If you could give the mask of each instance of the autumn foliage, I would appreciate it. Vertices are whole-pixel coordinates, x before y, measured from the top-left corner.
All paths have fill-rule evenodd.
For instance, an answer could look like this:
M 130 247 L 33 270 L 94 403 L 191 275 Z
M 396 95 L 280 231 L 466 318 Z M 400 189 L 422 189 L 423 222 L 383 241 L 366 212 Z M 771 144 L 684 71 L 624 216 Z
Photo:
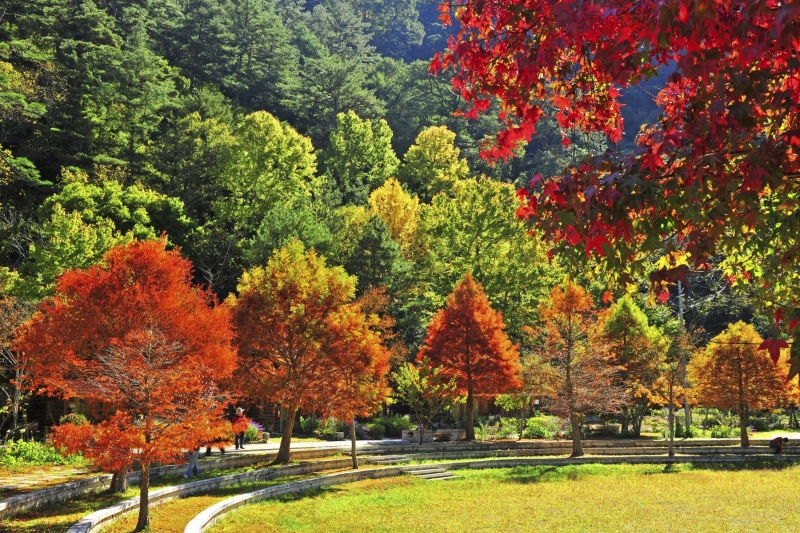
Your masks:
M 741 442 L 742 446 L 749 446 L 747 431 L 747 422 L 749 413 L 755 410 L 772 408 L 782 404 L 786 396 L 786 384 L 781 367 L 775 366 L 766 352 L 757 350 L 762 339 L 752 326 L 741 321 L 731 325 L 722 333 L 711 340 L 705 350 L 695 355 L 689 366 L 689 370 L 696 400 L 704 405 L 725 409 L 735 409 L 740 418 Z
M 114 414 L 99 424 L 57 427 L 52 437 L 56 445 L 71 451 L 80 451 L 102 469 L 126 471 L 136 460 L 142 467 L 143 475 L 138 530 L 150 524 L 147 503 L 149 465 L 154 462 L 170 463 L 182 460 L 182 452 L 200 445 L 215 427 L 228 424 L 221 419 L 224 400 L 217 383 L 231 375 L 237 362 L 232 345 L 233 333 L 227 308 L 216 305 L 212 294 L 191 284 L 191 264 L 176 251 L 166 251 L 164 240 L 137 242 L 110 249 L 99 264 L 88 269 L 67 271 L 58 281 L 54 296 L 42 303 L 32 322 L 25 328 L 17 347 L 30 357 L 30 371 L 37 386 L 51 394 L 67 397 L 77 396 L 110 409 Z
M 573 443 L 573 456 L 583 455 L 580 434 L 581 426 L 588 413 L 615 413 L 624 405 L 627 396 L 624 387 L 620 385 L 618 369 L 608 362 L 608 353 L 601 339 L 594 335 L 597 314 L 592 297 L 580 286 L 567 280 L 563 285 L 554 287 L 548 300 L 543 303 L 540 309 L 543 328 L 527 328 L 528 333 L 539 338 L 539 349 L 541 360 L 549 366 L 547 387 L 543 391 L 547 397 L 547 408 L 553 413 L 570 419 Z
M 432 367 L 442 367 L 442 376 L 446 378 L 455 376 L 459 393 L 466 396 L 468 417 L 467 426 L 467 439 L 474 440 L 474 400 L 476 396 L 488 397 L 515 390 L 521 386 L 521 370 L 517 348 L 507 337 L 501 313 L 492 308 L 482 286 L 473 279 L 468 271 L 447 299 L 446 307 L 438 311 L 429 325 L 425 342 L 418 355 L 418 363 L 428 358 Z
M 289 458 L 292 428 L 297 410 L 303 408 L 324 413 L 335 413 L 351 418 L 379 401 L 386 392 L 382 377 L 387 373 L 389 355 L 376 331 L 380 319 L 363 313 L 359 304 L 353 302 L 356 281 L 340 267 L 329 267 L 313 250 L 305 251 L 300 241 L 293 241 L 273 255 L 265 268 L 259 267 L 245 273 L 241 278 L 238 297 L 230 300 L 238 333 L 243 372 L 241 378 L 251 392 L 274 400 L 287 410 L 285 425 L 277 462 L 287 462 Z
M 672 74 L 655 99 L 661 110 L 657 122 L 639 132 L 634 150 L 625 152 L 613 149 L 570 165 L 559 176 L 537 176 L 519 193 L 524 202 L 517 215 L 531 221 L 561 253 L 578 263 L 588 255 L 600 260 L 623 285 L 649 272 L 649 254 L 666 254 L 649 280 L 658 292 L 696 267 L 709 267 L 709 258 L 723 253 L 722 265 L 730 282 L 760 293 L 762 305 L 776 309 L 776 323 L 796 337 L 800 334 L 800 275 L 785 267 L 796 262 L 800 221 L 797 216 L 798 177 L 800 173 L 800 3 L 769 0 L 716 1 L 679 0 L 657 1 L 538 0 L 499 2 L 460 0 L 442 6 L 445 23 L 455 16 L 458 33 L 443 56 L 435 58 L 431 69 L 454 68 L 453 87 L 471 103 L 473 116 L 487 109 L 497 98 L 506 127 L 485 154 L 488 158 L 510 157 L 520 141 L 530 140 L 548 102 L 562 131 L 597 132 L 618 143 L 622 136 L 621 97 L 626 90 L 666 68 Z M 793 343 L 791 376 L 800 372 L 800 342 Z
M 651 405 L 656 398 L 654 391 L 656 383 L 662 376 L 661 367 L 670 344 L 658 328 L 650 325 L 646 316 L 628 295 L 621 298 L 608 309 L 601 313 L 595 334 L 600 342 L 604 343 L 609 359 L 618 369 L 618 379 L 626 394 L 621 416 L 623 433 L 628 432 L 630 422 L 634 436 L 639 437 L 643 419 L 649 412 Z

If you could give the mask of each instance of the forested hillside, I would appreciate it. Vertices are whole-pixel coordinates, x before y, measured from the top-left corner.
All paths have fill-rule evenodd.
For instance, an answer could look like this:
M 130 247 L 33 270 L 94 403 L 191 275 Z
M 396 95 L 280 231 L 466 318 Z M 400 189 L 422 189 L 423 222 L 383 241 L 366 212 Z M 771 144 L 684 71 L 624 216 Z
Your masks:
M 306 3 L 294 0 L 56 0 L 8 1 L 0 21 L 0 106 L 2 110 L 0 181 L 1 280 L 4 292 L 34 303 L 51 293 L 55 279 L 67 269 L 92 265 L 115 243 L 164 236 L 193 262 L 197 280 L 212 287 L 221 299 L 234 291 L 242 271 L 264 263 L 274 250 L 297 238 L 358 278 L 359 291 L 384 286 L 406 345 L 417 345 L 426 322 L 467 268 L 475 273 L 517 333 L 530 316 L 541 293 L 560 276 L 548 263 L 538 242 L 525 238 L 525 227 L 514 218 L 514 189 L 511 184 L 531 158 L 491 168 L 478 159 L 478 142 L 499 127 L 491 118 L 471 122 L 453 115 L 460 105 L 446 77 L 429 77 L 428 60 L 447 40 L 435 5 L 408 0 L 369 2 L 339 0 Z

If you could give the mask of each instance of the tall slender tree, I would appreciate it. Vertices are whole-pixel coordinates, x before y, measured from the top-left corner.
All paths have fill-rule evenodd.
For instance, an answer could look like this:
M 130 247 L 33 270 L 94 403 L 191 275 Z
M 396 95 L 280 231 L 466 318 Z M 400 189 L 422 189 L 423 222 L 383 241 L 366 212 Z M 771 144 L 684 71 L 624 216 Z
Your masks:
M 492 308 L 482 286 L 467 272 L 447 300 L 446 307 L 438 312 L 429 325 L 424 345 L 418 355 L 418 362 L 428 358 L 434 367 L 442 366 L 443 377 L 456 377 L 459 393 L 466 396 L 467 421 L 466 434 L 468 440 L 474 440 L 474 404 L 476 396 L 492 396 L 512 391 L 521 385 L 521 370 L 517 348 L 507 337 L 501 313 Z
M 549 388 L 547 408 L 556 414 L 570 418 L 573 446 L 572 457 L 584 455 L 581 443 L 581 428 L 587 414 L 594 412 L 616 412 L 622 405 L 625 394 L 617 379 L 616 370 L 607 362 L 607 353 L 591 334 L 597 315 L 591 295 L 584 288 L 568 280 L 562 285 L 553 288 L 549 300 L 543 303 L 540 309 L 543 329 L 536 330 L 529 328 L 528 332 L 543 337 L 540 346 L 543 361 L 548 362 L 552 370 Z

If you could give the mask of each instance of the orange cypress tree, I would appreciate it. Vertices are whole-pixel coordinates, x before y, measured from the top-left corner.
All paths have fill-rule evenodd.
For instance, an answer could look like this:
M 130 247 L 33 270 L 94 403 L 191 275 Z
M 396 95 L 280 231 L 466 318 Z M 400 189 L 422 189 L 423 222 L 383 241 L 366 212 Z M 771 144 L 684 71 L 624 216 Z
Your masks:
M 86 270 L 69 270 L 58 281 L 54 296 L 43 303 L 29 325 L 24 328 L 17 348 L 28 355 L 34 384 L 52 394 L 68 397 L 76 396 L 102 404 L 114 413 L 100 424 L 59 426 L 54 433 L 55 444 L 73 452 L 78 450 L 102 469 L 125 472 L 137 460 L 142 469 L 138 531 L 149 527 L 148 489 L 150 464 L 181 462 L 183 451 L 200 445 L 213 427 L 226 423 L 222 418 L 225 397 L 219 392 L 218 382 L 231 375 L 236 363 L 232 327 L 227 309 L 216 305 L 212 294 L 191 284 L 191 264 L 176 251 L 165 251 L 166 240 L 131 243 L 108 250 L 101 263 Z
M 331 324 L 333 335 L 338 339 L 331 348 L 331 364 L 335 367 L 334 384 L 326 405 L 322 410 L 327 414 L 350 422 L 351 453 L 353 468 L 358 468 L 356 448 L 355 417 L 360 416 L 369 416 L 379 409 L 381 404 L 388 396 L 390 391 L 386 379 L 389 368 L 390 352 L 384 345 L 380 334 L 376 328 L 382 320 L 376 315 L 364 313 L 359 302 L 345 306 L 337 312 Z
M 433 367 L 443 366 L 442 376 L 456 378 L 460 394 L 465 395 L 468 414 L 466 433 L 468 440 L 474 440 L 474 400 L 476 395 L 487 397 L 515 390 L 521 386 L 521 369 L 517 347 L 508 339 L 501 313 L 492 309 L 482 286 L 473 279 L 468 271 L 447 299 L 446 307 L 437 312 L 427 330 L 427 338 L 417 357 L 420 362 L 427 357 Z
M 747 423 L 749 414 L 752 410 L 771 408 L 782 404 L 786 396 L 786 382 L 781 372 L 782 368 L 773 364 L 767 351 L 757 350 L 763 341 L 752 325 L 740 321 L 730 325 L 723 332 L 712 339 L 704 350 L 696 354 L 689 365 L 689 372 L 696 399 L 700 404 L 725 409 L 735 409 L 740 417 L 741 447 L 748 447 Z
M 329 267 L 313 250 L 306 252 L 302 244 L 296 240 L 274 253 L 265 268 L 258 267 L 244 274 L 239 285 L 239 296 L 230 300 L 238 333 L 243 383 L 249 383 L 252 391 L 274 400 L 287 410 L 282 439 L 276 463 L 287 463 L 290 458 L 291 435 L 296 414 L 301 407 L 325 411 L 332 408 L 330 399 L 342 382 L 341 367 L 359 361 L 364 354 L 349 353 L 354 345 L 361 345 L 368 337 L 369 323 L 351 307 L 355 291 L 355 280 L 340 267 Z
M 549 363 L 548 382 L 549 386 L 547 408 L 556 415 L 569 418 L 571 425 L 574 457 L 583 455 L 580 431 L 587 414 L 594 412 L 617 412 L 621 406 L 625 395 L 624 388 L 618 384 L 618 371 L 607 362 L 607 351 L 601 340 L 592 335 L 597 315 L 591 295 L 579 285 L 566 280 L 563 285 L 554 287 L 548 300 L 541 304 L 540 313 L 544 328 L 539 331 L 526 327 L 527 333 L 543 337 L 540 347 L 543 362 Z

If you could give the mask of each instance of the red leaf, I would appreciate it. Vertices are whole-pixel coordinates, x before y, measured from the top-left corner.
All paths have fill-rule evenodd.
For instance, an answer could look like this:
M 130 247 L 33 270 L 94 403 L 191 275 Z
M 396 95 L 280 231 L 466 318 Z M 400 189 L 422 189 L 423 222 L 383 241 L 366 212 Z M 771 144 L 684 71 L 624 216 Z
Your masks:
M 667 291 L 663 291 L 659 294 L 658 298 L 658 302 L 664 304 L 662 303 L 666 303 L 669 297 L 669 293 Z
M 783 309 L 782 307 L 778 307 L 775 312 L 774 317 L 776 325 L 779 326 L 783 319 Z
M 602 296 L 602 302 L 608 304 L 613 303 L 614 299 L 613 294 L 611 291 L 605 291 Z
M 780 357 L 780 350 L 783 348 L 789 348 L 787 341 L 781 340 L 768 339 L 763 341 L 757 350 L 768 350 L 771 358 L 774 364 L 777 364 Z

